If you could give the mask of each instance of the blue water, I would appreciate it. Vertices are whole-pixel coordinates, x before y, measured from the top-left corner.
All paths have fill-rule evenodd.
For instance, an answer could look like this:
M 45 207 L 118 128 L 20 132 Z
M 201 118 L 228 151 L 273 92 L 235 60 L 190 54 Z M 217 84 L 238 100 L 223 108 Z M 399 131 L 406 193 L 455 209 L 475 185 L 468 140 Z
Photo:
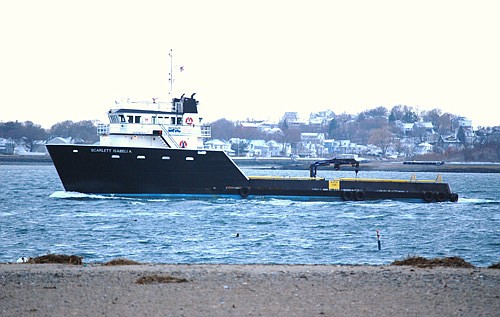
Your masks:
M 387 200 L 374 202 L 308 201 L 267 198 L 244 199 L 226 198 L 122 198 L 64 192 L 53 165 L 0 165 L 0 262 L 14 262 L 21 256 L 33 257 L 49 253 L 76 254 L 84 257 L 84 262 L 102 262 L 121 257 L 143 262 L 164 263 L 233 263 L 340 264 L 386 264 L 409 255 L 419 255 L 427 257 L 459 256 L 477 266 L 486 266 L 500 261 L 500 174 L 442 174 L 444 178 L 460 196 L 458 203 L 414 203 Z M 244 170 L 247 175 L 276 175 L 307 176 L 308 171 L 288 171 Z M 384 177 L 410 179 L 411 173 L 361 172 L 363 177 Z M 343 171 L 320 171 L 321 177 L 353 176 Z M 381 231 L 381 251 L 377 249 L 376 229 Z M 422 173 L 417 178 L 435 178 L 436 174 Z

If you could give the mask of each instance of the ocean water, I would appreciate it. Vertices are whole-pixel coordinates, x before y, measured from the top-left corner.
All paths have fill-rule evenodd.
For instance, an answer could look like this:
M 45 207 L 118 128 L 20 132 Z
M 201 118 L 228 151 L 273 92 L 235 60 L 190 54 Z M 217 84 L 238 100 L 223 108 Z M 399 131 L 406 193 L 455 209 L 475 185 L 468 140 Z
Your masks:
M 222 197 L 192 198 L 186 197 L 123 198 L 65 192 L 53 165 L 0 165 L 0 262 L 14 262 L 22 256 L 33 257 L 50 253 L 83 255 L 85 263 L 102 262 L 121 257 L 143 262 L 159 263 L 298 264 L 386 264 L 409 255 L 432 257 L 459 256 L 477 266 L 487 266 L 500 261 L 500 174 L 443 174 L 443 178 L 460 197 L 457 203 L 420 203 L 388 200 L 360 202 L 322 201 L 305 201 L 289 199 L 263 198 L 242 199 Z M 308 171 L 244 170 L 247 175 L 275 175 L 308 176 Z M 362 177 L 384 177 L 410 179 L 411 173 L 359 172 Z M 353 175 L 343 171 L 319 171 L 317 175 L 328 178 Z M 381 251 L 377 246 L 376 229 L 381 232 Z M 421 173 L 418 178 L 435 178 L 437 174 Z

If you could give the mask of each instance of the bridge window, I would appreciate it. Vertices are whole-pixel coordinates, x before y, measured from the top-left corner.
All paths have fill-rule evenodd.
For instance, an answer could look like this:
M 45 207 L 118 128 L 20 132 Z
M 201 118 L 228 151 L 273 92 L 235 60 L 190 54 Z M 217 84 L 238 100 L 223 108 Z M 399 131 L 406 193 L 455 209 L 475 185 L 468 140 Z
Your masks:
M 128 123 L 133 123 L 133 118 L 134 120 L 133 116 L 130 115 L 126 117 L 128 118 Z
M 135 116 L 135 123 L 140 123 L 140 120 L 141 116 Z
M 113 123 L 119 123 L 120 121 L 119 122 L 119 117 L 116 115 L 112 115 L 108 118 L 110 118 L 110 122 Z

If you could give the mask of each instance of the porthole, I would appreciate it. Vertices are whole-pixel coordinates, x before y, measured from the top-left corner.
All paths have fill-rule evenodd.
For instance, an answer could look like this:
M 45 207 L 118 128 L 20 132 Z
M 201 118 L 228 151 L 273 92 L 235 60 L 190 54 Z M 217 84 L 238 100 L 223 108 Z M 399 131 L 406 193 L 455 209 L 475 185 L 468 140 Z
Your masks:
M 111 158 L 114 159 L 120 159 L 120 155 L 112 155 Z
M 162 156 L 162 160 L 170 160 L 170 156 Z
M 184 159 L 187 161 L 194 161 L 194 157 L 189 157 L 189 156 Z
M 146 157 L 143 155 L 139 155 L 138 154 L 137 159 L 144 160 Z

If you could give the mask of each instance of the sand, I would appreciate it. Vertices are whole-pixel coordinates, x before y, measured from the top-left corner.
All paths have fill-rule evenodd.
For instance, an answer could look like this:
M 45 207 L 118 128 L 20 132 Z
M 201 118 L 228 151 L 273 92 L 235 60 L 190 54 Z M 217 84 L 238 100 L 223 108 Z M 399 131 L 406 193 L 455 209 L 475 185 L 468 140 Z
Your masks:
M 119 266 L 49 264 L 0 264 L 0 316 L 223 316 L 491 316 L 500 316 L 500 270 L 481 268 L 415 268 L 407 266 L 345 266 L 323 265 L 128 265 Z

